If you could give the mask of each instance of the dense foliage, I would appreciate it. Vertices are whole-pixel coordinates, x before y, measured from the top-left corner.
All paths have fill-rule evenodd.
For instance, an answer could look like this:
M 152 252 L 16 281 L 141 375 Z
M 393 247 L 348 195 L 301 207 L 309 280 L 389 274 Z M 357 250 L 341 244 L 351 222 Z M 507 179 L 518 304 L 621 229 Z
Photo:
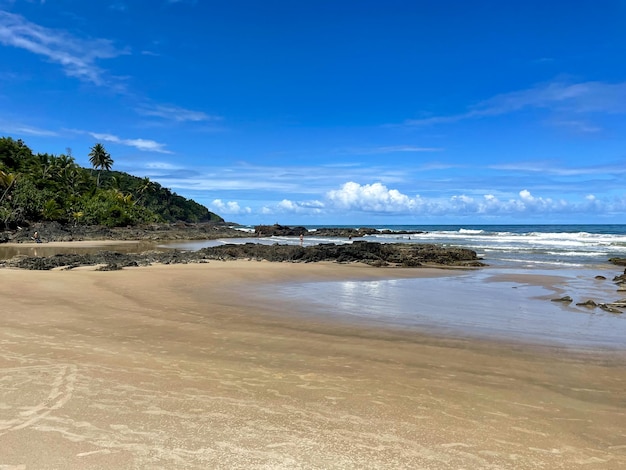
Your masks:
M 90 160 L 97 172 L 77 165 L 71 155 L 71 151 L 57 156 L 48 154 L 35 154 L 22 141 L 3 136 L 0 140 L 0 229 L 13 228 L 21 224 L 45 220 L 66 223 L 117 226 L 135 225 L 143 223 L 184 221 L 189 222 L 222 221 L 220 217 L 194 201 L 180 196 L 146 178 L 139 178 L 123 172 L 111 171 L 113 160 L 100 143 L 93 146 Z

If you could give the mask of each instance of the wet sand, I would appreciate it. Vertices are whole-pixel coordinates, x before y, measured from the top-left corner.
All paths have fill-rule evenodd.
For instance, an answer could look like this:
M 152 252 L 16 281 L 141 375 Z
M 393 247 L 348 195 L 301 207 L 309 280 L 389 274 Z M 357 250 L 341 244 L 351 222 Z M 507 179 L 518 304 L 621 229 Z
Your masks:
M 91 253 L 103 250 L 117 251 L 123 253 L 137 253 L 150 250 L 160 249 L 156 242 L 138 240 L 86 240 L 84 241 L 56 241 L 40 243 L 5 243 L 0 245 L 0 260 L 7 259 L 17 256 L 51 256 L 62 253 Z
M 265 469 L 390 468 L 441 469 L 613 469 L 626 468 L 626 358 L 623 352 L 588 352 L 501 342 L 455 339 L 324 321 L 298 313 L 294 298 L 260 301 L 254 292 L 280 282 L 455 275 L 443 270 L 376 269 L 354 265 L 318 264 L 279 264 L 238 261 L 128 269 L 102 273 L 87 269 L 41 272 L 0 269 L 0 469 L 152 469 L 261 468 Z

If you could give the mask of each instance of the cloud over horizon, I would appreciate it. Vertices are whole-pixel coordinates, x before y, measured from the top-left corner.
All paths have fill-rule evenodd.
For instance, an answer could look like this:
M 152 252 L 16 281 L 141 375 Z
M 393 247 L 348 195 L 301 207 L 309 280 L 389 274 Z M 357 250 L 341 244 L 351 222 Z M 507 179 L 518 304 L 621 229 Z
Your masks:
M 492 217 L 504 215 L 542 217 L 549 214 L 558 215 L 593 213 L 598 210 L 607 211 L 623 211 L 626 207 L 626 196 L 607 200 L 600 200 L 595 195 L 589 194 L 579 201 L 569 201 L 533 195 L 526 189 L 520 190 L 516 195 L 502 199 L 488 193 L 481 196 L 470 196 L 463 194 L 454 195 L 448 198 L 429 198 L 418 195 L 409 196 L 395 189 L 391 189 L 380 183 L 364 184 L 346 182 L 340 188 L 327 192 L 324 202 L 316 201 L 312 204 L 301 201 L 282 200 L 272 211 L 267 206 L 263 209 L 272 213 L 283 212 L 301 213 L 312 207 L 310 213 L 320 214 L 347 213 L 399 215 L 412 215 L 432 217 L 450 217 L 483 216 Z

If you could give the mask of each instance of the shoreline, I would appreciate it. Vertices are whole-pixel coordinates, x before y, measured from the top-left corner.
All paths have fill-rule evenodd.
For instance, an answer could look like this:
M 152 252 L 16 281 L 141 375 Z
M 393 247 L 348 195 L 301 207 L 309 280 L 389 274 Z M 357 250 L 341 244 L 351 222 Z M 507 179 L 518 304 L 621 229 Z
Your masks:
M 314 279 L 306 277 L 295 281 L 291 274 L 283 278 L 279 277 L 266 282 L 271 284 L 287 282 L 291 283 L 387 280 L 450 277 L 475 271 L 486 284 L 508 283 L 521 287 L 543 288 L 546 292 L 532 297 L 548 302 L 571 292 L 574 272 L 578 273 L 575 277 L 580 278 L 580 270 L 558 267 L 533 270 L 526 268 L 502 268 L 485 265 L 479 267 L 460 265 L 445 265 L 433 263 L 425 263 L 416 267 L 396 266 L 382 266 L 355 261 L 348 262 L 326 261 L 268 261 L 264 259 L 220 258 L 195 257 L 193 251 L 182 251 L 177 253 L 192 254 L 190 258 L 150 256 L 161 248 L 164 252 L 177 252 L 159 244 L 136 240 L 85 240 L 81 241 L 64 241 L 45 243 L 42 247 L 50 247 L 51 251 L 40 254 L 45 258 L 55 258 L 51 253 L 69 254 L 70 264 L 65 261 L 55 267 L 30 267 L 22 268 L 15 264 L 0 262 L 0 269 L 99 271 L 109 271 L 193 264 L 206 266 L 210 262 L 226 263 L 251 262 L 245 266 L 252 266 L 258 262 L 276 265 L 285 264 L 295 266 L 302 264 L 309 265 L 327 266 L 323 275 Z M 619 351 L 622 345 L 592 345 L 581 343 L 570 346 L 555 343 L 549 344 L 530 335 L 518 337 L 513 333 L 487 331 L 480 334 L 473 333 L 467 337 L 472 340 L 514 343 L 529 347 L 565 347 L 573 352 L 577 349 Z M 412 333 L 423 333 L 430 336 L 463 338 L 470 333 L 462 329 L 451 330 L 443 332 L 446 328 L 426 324 L 410 326 Z M 345 316 L 331 321 L 339 324 L 343 322 L 356 322 L 365 327 L 385 328 L 399 331 L 403 326 L 399 324 L 384 324 Z M 606 280 L 604 289 L 598 290 L 593 294 L 589 294 L 586 299 L 593 297 L 598 301 L 597 305 L 611 305 L 617 295 L 608 286 L 611 281 Z M 107 255 L 100 259 L 96 256 L 85 264 L 71 262 L 73 251 Z M 562 307 L 570 312 L 591 315 L 596 313 L 591 307 L 585 308 L 581 304 L 563 302 Z M 3 245 L 11 248 L 25 246 L 37 251 L 43 244 L 29 243 L 8 243 Z M 607 263 L 592 268 L 600 271 L 613 270 L 615 265 Z M 126 260 L 124 252 L 132 257 L 138 256 L 139 263 Z M 591 280 L 592 267 L 584 269 L 588 274 L 587 283 Z M 580 289 L 582 297 L 590 289 L 581 289 L 580 283 L 576 290 Z M 118 253 L 106 251 L 112 246 L 122 253 Z M 300 302 L 311 303 L 304 297 L 299 297 Z M 267 301 L 267 296 L 260 296 L 260 302 Z M 40 259 L 35 251 L 33 259 Z M 293 271 L 300 268 L 289 268 Z
M 578 351 L 396 331 L 326 321 L 293 313 L 301 303 L 298 299 L 266 299 L 261 303 L 255 290 L 281 283 L 424 277 L 428 279 L 454 277 L 464 272 L 435 269 L 374 268 L 355 264 L 318 263 L 300 264 L 248 261 L 209 262 L 205 264 L 157 265 L 104 273 L 85 268 L 61 271 L 0 270 L 0 294 L 5 312 L 0 316 L 0 449 L 0 466 L 35 468 L 313 468 L 432 468 L 531 469 L 540 464 L 547 468 L 608 470 L 626 466 L 623 396 L 626 385 L 626 354 Z

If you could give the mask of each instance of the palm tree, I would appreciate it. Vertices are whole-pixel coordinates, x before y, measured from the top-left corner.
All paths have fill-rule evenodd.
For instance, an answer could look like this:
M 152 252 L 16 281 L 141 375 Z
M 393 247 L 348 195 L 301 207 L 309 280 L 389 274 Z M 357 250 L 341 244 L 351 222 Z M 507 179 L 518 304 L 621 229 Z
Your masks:
M 1 170 L 0 171 L 0 190 L 3 190 L 2 194 L 0 198 L 0 203 L 4 199 L 14 185 L 17 179 L 16 175 L 12 173 L 7 173 Z
M 50 174 L 52 167 L 52 160 L 50 155 L 46 154 L 39 154 L 37 155 L 40 164 L 37 170 L 37 177 L 42 180 L 47 181 L 50 176 Z
M 144 177 L 141 181 L 136 189 L 136 193 L 140 196 L 136 198 L 135 203 L 136 204 L 147 194 L 154 192 L 156 190 L 156 186 L 148 177 Z
M 97 187 L 101 186 L 100 185 L 100 174 L 103 169 L 109 171 L 113 164 L 113 160 L 109 154 L 101 143 L 97 143 L 91 148 L 91 152 L 89 153 L 89 157 L 90 162 L 95 169 L 99 169 L 97 180 Z

